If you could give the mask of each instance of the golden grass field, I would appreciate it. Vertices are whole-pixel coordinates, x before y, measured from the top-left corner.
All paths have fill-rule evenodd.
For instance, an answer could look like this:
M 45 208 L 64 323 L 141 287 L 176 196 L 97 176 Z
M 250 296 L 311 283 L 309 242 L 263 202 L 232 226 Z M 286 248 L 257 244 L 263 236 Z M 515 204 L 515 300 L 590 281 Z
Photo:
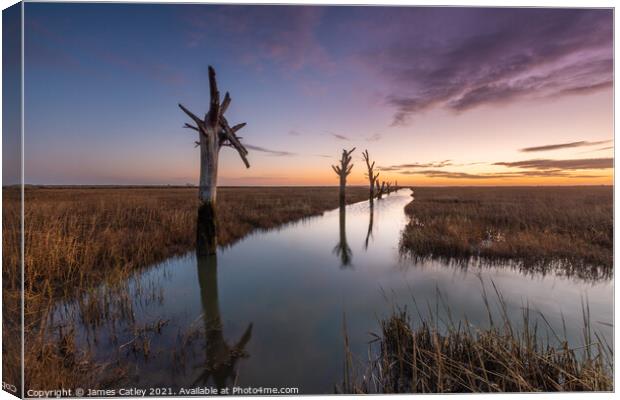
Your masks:
M 404 208 L 411 220 L 404 230 L 400 250 L 415 257 L 462 258 L 480 256 L 490 260 L 510 260 L 519 261 L 525 269 L 544 272 L 559 264 L 560 272 L 585 278 L 610 278 L 613 266 L 613 188 L 609 186 L 592 186 L 588 187 L 510 187 L 478 188 L 474 187 L 416 188 L 414 194 L 415 199 Z

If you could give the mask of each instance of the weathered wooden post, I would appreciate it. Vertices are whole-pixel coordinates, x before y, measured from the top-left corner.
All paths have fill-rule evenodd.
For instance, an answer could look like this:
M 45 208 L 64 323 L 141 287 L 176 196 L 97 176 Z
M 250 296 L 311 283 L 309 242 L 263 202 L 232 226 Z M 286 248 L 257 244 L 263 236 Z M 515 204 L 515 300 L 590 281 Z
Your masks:
M 381 199 L 383 194 L 385 193 L 386 183 L 385 181 L 382 181 L 380 188 L 378 183 L 377 181 L 377 186 L 378 190 L 377 197 L 379 199 Z
M 179 106 L 193 121 L 195 125 L 187 123 L 183 126 L 198 132 L 198 139 L 195 143 L 200 149 L 200 165 L 199 198 L 201 203 L 198 213 L 198 250 L 214 254 L 216 249 L 215 202 L 216 204 L 218 161 L 220 149 L 225 146 L 235 148 L 248 169 L 250 165 L 247 159 L 248 152 L 241 142 L 236 133 L 247 124 L 243 123 L 231 127 L 224 116 L 231 102 L 231 97 L 227 91 L 221 104 L 214 70 L 210 65 L 208 69 L 210 92 L 210 105 L 209 110 L 205 115 L 204 120 L 198 117 L 181 104 Z
M 201 156 L 199 194 L 201 202 L 214 205 L 216 200 L 218 160 L 220 149 L 224 146 L 232 147 L 236 149 L 247 168 L 251 167 L 246 157 L 249 151 L 241 144 L 239 137 L 235 133 L 247 124 L 243 123 L 230 127 L 224 115 L 232 101 L 228 92 L 220 105 L 220 96 L 217 86 L 215 70 L 209 65 L 210 107 L 204 119 L 198 117 L 181 104 L 178 106 L 195 122 L 196 126 L 186 123 L 184 127 L 197 131 L 200 140 L 195 143 L 200 147 Z
M 215 255 L 217 248 L 217 235 L 215 210 L 212 204 L 201 204 L 198 209 L 196 227 L 196 249 L 198 257 L 205 256 Z
M 369 200 L 372 207 L 374 198 L 375 188 L 375 184 L 380 172 L 374 173 L 374 168 L 375 162 L 373 161 L 371 165 L 370 161 L 369 154 L 366 149 L 363 153 L 363 158 L 367 166 L 367 172 L 366 176 L 368 177 L 369 181 L 369 189 L 370 187 L 369 196 Z
M 340 201 L 340 205 L 344 207 L 345 201 L 346 178 L 350 173 L 354 165 L 350 163 L 352 159 L 351 155 L 355 148 L 355 147 L 348 151 L 345 149 L 343 149 L 341 158 L 339 166 L 332 165 L 333 169 L 340 178 L 340 191 L 339 195 Z
M 386 184 L 386 190 L 388 196 L 391 192 L 391 183 L 388 181 Z

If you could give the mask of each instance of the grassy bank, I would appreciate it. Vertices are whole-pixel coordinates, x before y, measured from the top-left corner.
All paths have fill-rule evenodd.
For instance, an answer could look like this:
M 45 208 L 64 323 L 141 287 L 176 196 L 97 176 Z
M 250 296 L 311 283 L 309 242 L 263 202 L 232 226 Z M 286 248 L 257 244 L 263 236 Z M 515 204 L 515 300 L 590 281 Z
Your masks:
M 192 249 L 195 244 L 196 215 L 198 203 L 196 189 L 157 188 L 27 189 L 25 195 L 25 262 L 25 280 L 26 292 L 34 294 L 43 293 L 47 296 L 70 294 L 75 290 L 106 279 L 112 279 L 114 274 L 122 274 Z M 217 207 L 219 245 L 230 245 L 254 230 L 271 228 L 338 207 L 338 189 L 329 187 L 309 188 L 220 188 Z M 350 188 L 347 199 L 350 203 L 365 200 L 367 193 L 363 188 Z M 5 257 L 12 261 L 10 265 L 18 265 L 17 247 L 7 243 Z M 19 213 L 18 204 L 4 208 L 6 213 Z
M 613 187 L 543 187 L 477 188 L 471 187 L 415 188 L 415 199 L 404 208 L 411 220 L 403 232 L 400 249 L 415 257 L 461 258 L 473 256 L 480 256 L 492 260 L 516 260 L 526 267 L 544 270 L 558 265 L 554 261 L 561 261 L 562 272 L 587 278 L 611 277 L 613 261 Z
M 584 314 L 584 333 L 583 346 L 570 347 L 566 340 L 556 336 L 554 344 L 547 338 L 544 342 L 540 339 L 542 328 L 526 308 L 522 315 L 522 327 L 514 327 L 504 307 L 501 320 L 491 321 L 489 328 L 473 328 L 467 320 L 442 326 L 433 318 L 427 320 L 421 319 L 414 324 L 406 311 L 398 310 L 389 317 L 381 321 L 381 330 L 372 346 L 377 346 L 376 357 L 360 368 L 354 365 L 352 356 L 348 349 L 348 339 L 345 329 L 345 379 L 342 385 L 337 387 L 337 391 L 348 393 L 456 393 L 479 392 L 545 392 L 568 391 L 613 391 L 613 352 L 607 343 L 601 342 L 597 334 L 592 332 L 586 307 Z M 519 318 L 513 314 L 510 318 Z
M 89 362 L 89 356 L 75 347 L 71 330 L 57 332 L 60 343 L 50 343 L 45 338 L 45 315 L 57 299 L 82 293 L 103 282 L 120 282 L 141 268 L 193 249 L 196 243 L 197 188 L 27 188 L 25 192 L 25 265 L 26 379 L 27 387 L 88 387 L 91 377 L 94 385 L 97 368 Z M 217 208 L 219 245 L 229 245 L 255 230 L 271 228 L 338 207 L 338 187 L 297 188 L 240 187 L 219 189 Z M 3 269 L 5 310 L 14 310 L 16 321 L 19 317 L 20 270 L 19 265 L 19 211 L 18 191 L 4 189 L 3 194 Z M 11 350 L 5 345 L 4 353 L 5 371 L 19 371 L 9 365 L 18 365 L 18 345 Z M 349 188 L 347 200 L 352 203 L 366 199 L 367 188 Z M 5 343 L 19 336 L 5 329 Z

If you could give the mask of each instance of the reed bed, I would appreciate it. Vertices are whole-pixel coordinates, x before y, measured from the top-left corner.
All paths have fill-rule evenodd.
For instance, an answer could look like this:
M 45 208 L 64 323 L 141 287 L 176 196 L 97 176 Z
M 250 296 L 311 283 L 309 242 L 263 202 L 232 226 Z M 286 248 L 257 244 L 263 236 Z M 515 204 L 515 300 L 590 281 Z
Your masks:
M 393 314 L 380 322 L 380 332 L 371 343 L 370 357 L 366 364 L 358 368 L 354 365 L 345 328 L 345 356 L 344 381 L 335 391 L 346 393 L 458 393 L 481 392 L 547 392 L 570 391 L 613 391 L 613 349 L 592 332 L 587 305 L 583 307 L 584 336 L 583 345 L 571 347 L 567 341 L 559 337 L 553 331 L 554 342 L 550 339 L 543 340 L 538 321 L 546 321 L 543 315 L 537 320 L 524 307 L 521 328 L 515 328 L 500 294 L 496 291 L 500 300 L 501 316 L 500 321 L 490 318 L 489 328 L 473 328 L 467 320 L 440 327 L 437 314 L 425 320 L 419 312 L 415 325 L 406 309 L 395 309 Z M 489 303 L 485 296 L 485 302 L 491 316 Z
M 38 297 L 51 298 L 67 295 L 99 283 L 103 279 L 126 278 L 125 272 L 133 273 L 136 269 L 191 250 L 195 246 L 197 202 L 196 188 L 28 188 L 25 193 L 25 284 L 27 294 L 33 296 L 27 303 L 40 302 Z M 338 188 L 325 187 L 315 188 L 276 188 L 220 188 L 217 208 L 218 216 L 218 244 L 228 246 L 254 230 L 271 228 L 338 207 Z M 19 205 L 18 192 L 4 189 L 3 243 L 5 288 L 16 288 L 20 287 L 19 252 Z M 363 188 L 352 187 L 348 191 L 348 203 L 365 200 L 367 195 Z
M 506 260 L 519 261 L 525 268 L 546 269 L 559 266 L 565 274 L 589 278 L 610 278 L 613 271 L 613 188 L 608 186 L 592 187 L 508 187 L 478 188 L 472 187 L 416 188 L 414 193 L 415 199 L 404 209 L 411 219 L 403 232 L 400 246 L 403 253 L 422 258 L 426 257 L 462 259 L 473 256 L 486 258 L 490 260 Z

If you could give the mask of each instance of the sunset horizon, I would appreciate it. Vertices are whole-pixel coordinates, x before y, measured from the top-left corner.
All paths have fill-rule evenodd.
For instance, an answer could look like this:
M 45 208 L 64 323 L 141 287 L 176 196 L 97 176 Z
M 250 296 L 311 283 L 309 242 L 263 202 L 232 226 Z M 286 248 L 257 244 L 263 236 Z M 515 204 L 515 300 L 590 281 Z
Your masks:
M 398 181 L 401 185 L 438 186 L 606 185 L 613 184 L 613 129 L 612 12 L 608 9 L 494 9 L 415 7 L 369 9 L 332 6 L 261 6 L 165 5 L 139 8 L 129 4 L 26 4 L 24 121 L 25 183 L 47 185 L 181 185 L 198 183 L 199 150 L 194 148 L 195 132 L 182 128 L 186 117 L 176 106 L 180 102 L 199 113 L 208 110 L 208 65 L 214 66 L 222 86 L 232 92 L 231 120 L 247 122 L 242 134 L 252 168 L 246 169 L 232 149 L 224 149 L 220 154 L 219 186 L 338 185 L 331 168 L 343 149 L 356 148 L 349 184 L 362 185 L 366 181 L 361 152 L 367 149 L 377 164 L 382 181 Z M 4 181 L 15 184 L 16 175 L 6 170 Z M 113 19 L 117 30 L 101 29 Z M 64 93 L 51 103 L 50 93 Z M 19 121 L 13 121 L 9 128 L 17 129 Z

